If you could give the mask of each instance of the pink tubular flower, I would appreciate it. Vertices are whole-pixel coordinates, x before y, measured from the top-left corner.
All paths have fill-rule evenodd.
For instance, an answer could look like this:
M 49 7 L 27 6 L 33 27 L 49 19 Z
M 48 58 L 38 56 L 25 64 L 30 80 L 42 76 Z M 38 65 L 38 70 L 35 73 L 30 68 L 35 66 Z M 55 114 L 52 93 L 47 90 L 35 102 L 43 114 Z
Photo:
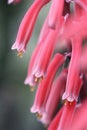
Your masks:
M 60 4 L 60 0 L 52 0 L 52 3 L 49 14 L 49 19 L 48 23 L 49 27 L 54 28 L 56 28 L 56 26 L 59 22 L 60 24 L 60 20 L 63 12 L 64 0 L 61 0 L 61 2 Z
M 60 118 L 62 114 L 64 108 L 63 106 L 57 114 L 56 117 L 55 116 L 49 127 L 48 126 L 48 130 L 57 130 L 58 125 L 60 120 Z
M 66 85 L 67 71 L 65 68 L 58 77 L 53 83 L 50 91 L 49 96 L 47 100 L 46 106 L 45 107 L 45 111 L 41 120 L 43 123 L 45 120 L 46 123 L 44 124 L 48 123 L 49 124 L 53 118 L 55 112 L 57 108 L 59 101 L 60 98 L 64 91 Z M 54 99 L 54 103 L 53 101 Z
M 36 75 L 33 75 L 33 71 L 34 67 L 36 64 L 36 62 L 41 51 L 43 42 L 42 41 L 38 44 L 37 45 L 37 46 L 34 51 L 31 58 L 30 63 L 29 61 L 28 73 L 24 83 L 27 84 L 28 84 L 33 87 L 34 86 L 36 85 L 38 80 L 35 79 L 38 79 L 34 76 Z
M 36 67 L 33 69 L 33 74 L 36 76 L 34 77 L 40 78 L 41 77 L 45 77 L 47 68 L 48 65 L 54 50 L 56 42 L 57 37 L 56 34 L 57 32 L 53 30 L 50 30 L 48 35 L 47 38 L 44 39 L 44 44 L 40 54 L 38 58 Z
M 63 95 L 62 99 L 66 99 L 71 102 L 78 99 L 78 95 L 75 94 L 79 92 L 74 92 L 76 91 L 80 91 L 80 87 L 82 86 L 82 82 L 81 84 L 77 84 L 81 81 L 78 80 L 82 80 L 80 78 L 80 70 L 79 66 L 80 62 L 81 50 L 81 46 L 82 42 L 81 44 L 81 39 L 77 37 L 75 38 L 73 38 L 72 41 L 72 52 L 71 59 L 69 67 L 68 72 L 67 80 L 65 93 Z M 77 50 L 78 48 L 78 52 Z M 77 61 L 78 59 L 78 63 Z
M 30 85 L 33 91 L 36 85 L 38 87 L 36 93 L 34 102 L 31 108 L 31 112 L 37 114 L 40 122 L 46 125 L 48 130 L 87 130 L 87 0 L 52 0 L 51 7 L 48 13 L 45 21 L 42 27 L 38 40 L 36 47 L 31 57 L 29 64 L 27 76 L 24 83 Z M 34 2 L 25 15 L 20 25 L 15 43 L 13 44 L 12 49 L 17 49 L 20 55 L 25 51 L 29 40 L 33 31 L 34 26 L 38 15 L 42 7 L 51 0 L 35 0 Z M 13 1 L 9 0 L 9 3 L 16 2 L 17 0 Z
M 45 0 L 39 1 L 41 0 L 35 0 L 34 2 L 27 12 L 22 21 L 20 25 L 16 40 L 12 47 L 12 49 L 18 49 L 16 50 L 20 53 L 21 51 L 21 53 L 25 52 L 27 44 L 29 40 L 33 30 L 36 20 L 37 17 L 42 7 L 48 2 L 49 2 L 49 0 Z
M 86 130 L 87 128 L 87 113 L 86 115 L 87 111 L 87 100 L 86 100 L 80 104 L 76 109 L 75 112 L 71 126 L 73 126 L 69 129 L 72 130 Z
M 42 114 L 47 101 L 47 99 L 51 89 L 52 82 L 56 73 L 57 69 L 63 64 L 64 60 L 65 59 L 63 55 L 57 54 L 55 56 L 48 67 L 47 74 L 46 78 L 44 79 L 43 80 L 39 85 L 38 88 L 35 99 L 34 103 L 31 109 L 32 112 L 34 113 L 38 112 L 38 113 Z
M 60 118 L 59 124 L 57 130 L 69 130 L 69 128 L 71 124 L 73 117 L 75 109 L 76 101 L 74 101 L 71 103 L 67 101 L 65 104 L 65 106 L 64 106 L 62 114 Z
M 44 39 L 42 38 L 46 37 L 49 32 L 48 23 L 48 16 L 47 16 L 43 25 L 41 29 L 40 34 L 38 39 L 38 43 L 39 43 Z

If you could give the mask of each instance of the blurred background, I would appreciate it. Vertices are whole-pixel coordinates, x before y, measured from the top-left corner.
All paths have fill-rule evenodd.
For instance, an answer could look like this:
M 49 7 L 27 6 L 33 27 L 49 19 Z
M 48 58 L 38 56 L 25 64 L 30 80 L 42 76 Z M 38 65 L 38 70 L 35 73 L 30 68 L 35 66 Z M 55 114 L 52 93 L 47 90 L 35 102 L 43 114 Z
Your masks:
M 17 52 L 11 50 L 11 47 L 15 40 L 17 33 L 19 25 L 25 13 L 30 6 L 32 4 L 33 0 L 21 0 L 23 1 L 19 4 L 15 5 L 9 5 L 7 4 L 7 0 L 0 0 L 0 130 L 45 130 L 45 129 L 43 125 L 37 121 L 36 116 L 31 113 L 30 112 L 30 108 L 33 104 L 35 92 L 31 93 L 30 90 L 29 86 L 25 86 L 24 83 L 25 78 L 26 78 L 29 61 L 30 58 L 33 50 L 34 49 L 37 42 L 36 42 L 38 38 L 40 30 L 40 29 L 47 14 L 49 8 L 49 4 L 42 9 L 40 13 L 34 29 L 33 34 L 30 41 L 26 52 L 23 56 L 23 58 L 21 58 L 17 57 Z

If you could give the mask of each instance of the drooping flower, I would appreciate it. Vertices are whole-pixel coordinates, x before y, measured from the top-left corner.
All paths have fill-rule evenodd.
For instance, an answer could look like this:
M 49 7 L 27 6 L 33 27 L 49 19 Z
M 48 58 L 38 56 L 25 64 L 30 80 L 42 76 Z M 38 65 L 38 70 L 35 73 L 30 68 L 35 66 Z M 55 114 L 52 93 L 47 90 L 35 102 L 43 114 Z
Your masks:
M 48 23 L 49 27 L 54 28 L 56 28 L 56 25 L 57 27 L 60 22 L 61 17 L 63 13 L 64 1 L 65 0 L 61 0 L 61 2 L 60 4 L 60 0 L 52 0 L 51 8 L 50 9 L 49 14 L 49 18 Z
M 63 111 L 61 116 L 60 119 L 59 124 L 57 128 L 57 130 L 69 130 L 69 128 L 71 124 L 74 114 L 75 109 L 76 101 L 71 102 L 73 103 L 66 101 L 64 105 Z
M 51 89 L 52 84 L 54 77 L 56 74 L 56 72 L 61 65 L 63 64 L 65 59 L 63 55 L 58 54 L 57 53 L 51 62 L 48 67 L 46 79 L 45 77 L 40 84 L 39 84 L 36 95 L 34 104 L 33 105 L 31 109 L 32 112 L 34 113 L 39 112 L 37 113 L 43 114 L 44 108 L 46 104 L 47 100 L 48 97 Z
M 33 70 L 36 64 L 36 63 L 38 60 L 39 54 L 40 56 L 41 49 L 43 45 L 42 46 L 43 42 L 41 41 L 37 46 L 34 51 L 32 55 L 31 59 L 29 63 L 28 72 L 27 76 L 25 80 L 25 84 L 29 84 L 31 86 L 35 86 L 36 85 L 38 80 L 37 79 L 35 76 L 34 74 L 33 76 Z M 40 76 L 40 78 L 41 78 L 41 77 Z M 39 78 L 38 77 L 38 79 L 39 79 Z
M 67 76 L 67 71 L 65 68 L 59 75 L 57 79 L 56 77 L 56 79 L 53 83 L 50 91 L 49 96 L 46 103 L 45 108 L 45 109 L 42 119 L 41 117 L 41 122 L 47 124 L 49 124 L 52 120 L 55 114 L 55 112 L 57 109 L 57 107 L 59 103 L 59 101 L 65 89 Z
M 57 128 L 59 124 L 60 118 L 62 114 L 64 107 L 62 107 L 58 112 L 52 121 L 48 128 L 48 130 L 57 130 Z
M 41 0 L 35 0 L 31 7 L 29 9 L 26 13 L 26 14 L 23 19 L 20 25 L 16 40 L 12 47 L 12 49 L 17 49 L 17 50 L 19 53 L 20 54 L 24 52 L 25 52 L 26 48 L 27 45 L 32 33 L 36 20 L 37 17 L 41 9 L 45 4 L 49 2 L 49 0 L 45 0 L 39 1 Z
M 79 69 L 81 68 L 79 68 L 81 53 L 81 48 L 82 44 L 81 46 L 82 43 L 80 38 L 78 37 L 76 37 L 72 39 L 72 53 L 70 62 L 68 70 L 68 73 L 67 80 L 65 93 L 63 95 L 62 99 L 66 99 L 71 102 L 75 100 L 78 100 L 78 95 L 76 95 L 76 94 L 80 93 L 75 91 L 80 91 L 80 89 L 82 85 L 82 83 L 79 84 L 80 81 L 81 83 L 80 79 L 81 81 L 80 74 L 80 70 Z M 78 63 L 77 61 L 78 59 Z
M 43 26 L 42 27 L 38 40 L 36 47 L 32 55 L 30 60 L 29 65 L 27 76 L 25 80 L 25 84 L 29 84 L 34 90 L 34 86 L 38 86 L 36 93 L 34 102 L 30 112 L 38 114 L 39 121 L 48 126 L 48 130 L 80 130 L 87 129 L 87 115 L 87 101 L 87 60 L 86 62 L 87 56 L 87 46 L 83 43 L 87 44 L 87 0 L 52 0 L 51 7 L 49 11 Z M 41 9 L 44 5 L 51 0 L 35 0 L 34 2 L 25 15 L 20 25 L 16 41 L 12 47 L 12 49 L 17 49 L 20 56 L 26 49 L 27 45 L 32 33 L 37 17 Z M 63 49 L 62 47 L 62 43 L 66 43 Z M 61 46 L 61 50 L 58 50 L 58 45 Z M 82 116 L 82 122 L 80 121 Z
M 41 51 L 36 64 L 37 64 L 33 70 L 33 75 L 34 73 L 35 77 L 39 78 L 40 77 L 45 77 L 47 68 L 48 65 L 54 51 L 55 46 L 57 37 L 56 34 L 57 32 L 53 30 L 49 30 L 47 37 L 47 38 L 44 39 L 44 42 L 43 47 Z
M 73 126 L 69 129 L 71 130 L 83 130 L 87 129 L 87 113 L 86 115 L 87 111 L 87 100 L 83 101 L 81 104 L 77 105 L 77 106 L 75 110 L 74 117 L 73 115 L 73 120 L 71 126 Z

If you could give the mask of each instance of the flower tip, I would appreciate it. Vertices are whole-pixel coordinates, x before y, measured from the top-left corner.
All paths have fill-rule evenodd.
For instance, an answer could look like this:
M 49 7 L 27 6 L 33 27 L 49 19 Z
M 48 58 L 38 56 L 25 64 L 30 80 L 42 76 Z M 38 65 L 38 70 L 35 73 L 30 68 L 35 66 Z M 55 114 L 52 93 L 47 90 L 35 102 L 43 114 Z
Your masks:
M 29 84 L 29 79 L 27 77 L 24 82 L 25 85 L 30 85 L 30 91 L 33 92 L 34 92 L 35 88 L 34 86 Z
M 70 102 L 73 102 L 75 99 L 74 100 L 73 96 L 70 96 L 66 99 Z
M 19 43 L 15 42 L 12 46 L 11 49 L 13 50 L 17 49 L 17 46 L 15 46 Z
M 13 2 L 14 0 L 8 0 L 8 4 L 14 3 Z
M 64 93 L 62 97 L 62 100 L 65 100 L 67 97 L 66 93 Z
M 31 107 L 30 112 L 35 114 L 36 113 L 37 115 L 37 112 L 40 116 L 41 114 L 39 109 L 35 104 Z
M 8 0 L 8 4 L 13 4 L 11 3 L 15 4 L 20 2 L 20 0 Z
M 24 84 L 26 85 L 33 86 L 33 88 L 36 84 L 30 76 L 29 76 L 25 79 Z
M 43 114 L 41 118 L 39 119 L 42 124 L 46 127 L 49 125 L 50 121 L 49 117 L 46 112 L 43 112 Z
M 72 96 L 74 95 L 67 95 L 66 92 L 65 92 L 62 97 L 62 100 L 66 100 L 67 98 L 67 101 L 72 102 L 76 99 Z
M 28 78 L 26 78 L 24 82 L 25 85 L 28 85 Z
M 16 41 L 15 41 L 11 48 L 12 50 L 16 50 L 15 49 L 19 52 L 25 53 L 26 49 L 24 45 L 23 44 Z
M 36 113 L 37 111 L 35 106 L 32 106 L 30 110 L 31 113 Z
M 20 50 L 17 45 L 19 44 L 16 42 L 12 45 L 11 49 L 13 50 L 17 49 L 18 52 L 17 57 L 18 55 L 21 59 L 23 56 L 24 50 Z
M 44 73 L 39 72 L 41 71 L 37 71 L 32 73 L 34 74 L 36 78 L 39 78 L 44 76 Z

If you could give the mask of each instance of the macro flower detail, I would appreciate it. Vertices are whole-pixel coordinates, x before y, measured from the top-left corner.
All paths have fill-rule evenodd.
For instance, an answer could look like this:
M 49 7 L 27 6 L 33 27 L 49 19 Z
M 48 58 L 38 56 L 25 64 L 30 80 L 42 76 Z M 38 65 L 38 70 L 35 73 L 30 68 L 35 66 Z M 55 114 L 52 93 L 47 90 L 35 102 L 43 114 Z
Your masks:
M 25 84 L 30 86 L 32 92 L 36 86 L 37 88 L 35 97 L 34 102 L 30 110 L 32 113 L 36 113 L 39 121 L 45 125 L 46 125 L 48 130 L 83 130 L 87 129 L 87 21 L 87 0 L 52 0 L 50 9 L 47 15 L 43 25 L 35 48 L 30 59 L 26 78 L 24 82 Z M 12 48 L 17 50 L 19 56 L 26 51 L 28 43 L 32 34 L 38 15 L 43 6 L 50 2 L 50 0 L 35 0 L 25 15 L 20 25 L 15 43 L 13 44 Z

